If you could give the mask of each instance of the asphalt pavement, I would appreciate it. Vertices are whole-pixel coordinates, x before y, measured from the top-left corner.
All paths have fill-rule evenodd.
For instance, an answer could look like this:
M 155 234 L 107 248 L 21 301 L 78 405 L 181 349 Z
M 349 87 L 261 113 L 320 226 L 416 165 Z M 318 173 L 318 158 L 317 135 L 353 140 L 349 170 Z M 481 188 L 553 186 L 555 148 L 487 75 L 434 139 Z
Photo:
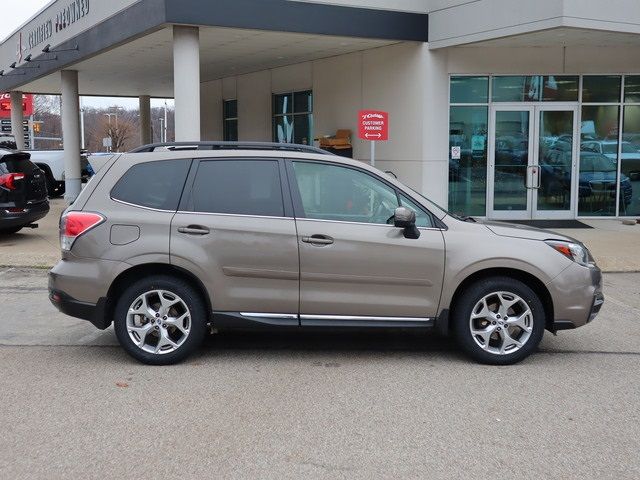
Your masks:
M 286 333 L 224 333 L 211 337 L 197 355 L 177 367 L 147 367 L 134 362 L 118 347 L 112 330 L 98 331 L 89 324 L 60 315 L 47 301 L 45 269 L 0 268 L 0 426 L 0 479 L 117 478 L 209 478 L 268 479 L 307 478 L 534 479 L 640 479 L 640 273 L 605 274 L 606 303 L 599 317 L 591 324 L 578 330 L 545 335 L 540 351 L 521 364 L 504 368 L 476 365 L 461 355 L 450 341 L 431 334 L 398 332 Z

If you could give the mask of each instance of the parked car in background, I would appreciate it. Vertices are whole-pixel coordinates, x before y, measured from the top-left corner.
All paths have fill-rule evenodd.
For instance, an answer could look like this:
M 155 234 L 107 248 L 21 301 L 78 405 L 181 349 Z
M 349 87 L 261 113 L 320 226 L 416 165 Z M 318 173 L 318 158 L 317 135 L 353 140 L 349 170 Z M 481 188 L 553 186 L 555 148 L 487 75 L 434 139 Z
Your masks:
M 65 194 L 64 150 L 29 150 L 31 161 L 39 167 L 44 172 L 49 198 L 56 198 Z M 87 154 L 84 150 L 81 154 L 81 170 L 82 182 L 86 183 L 90 177 L 95 174 L 94 170 L 88 160 Z M 0 137 L 0 148 L 5 148 L 11 150 L 17 150 L 17 147 L 14 136 L 5 134 Z
M 102 330 L 113 324 L 120 344 L 133 357 L 148 364 L 172 364 L 196 351 L 209 329 L 265 327 L 305 329 L 330 328 L 433 328 L 455 337 L 463 350 L 479 362 L 504 365 L 520 361 L 536 350 L 546 328 L 552 332 L 579 327 L 594 319 L 603 304 L 601 273 L 584 244 L 556 233 L 522 226 L 479 221 L 450 214 L 390 176 L 361 162 L 336 156 L 312 147 L 276 144 L 218 144 L 205 142 L 186 148 L 141 147 L 138 151 L 113 157 L 62 216 L 60 226 L 62 259 L 49 273 L 49 299 L 64 313 L 88 320 Z
M 34 222 L 44 217 L 49 211 L 46 182 L 44 173 L 34 164 L 30 161 L 30 157 L 28 153 L 4 149 L 0 149 L 0 234 L 10 234 L 15 233 L 27 226 L 34 226 Z
M 49 197 L 54 198 L 64 195 L 65 189 L 64 150 L 31 150 L 30 152 L 32 161 L 44 171 L 50 183 L 48 185 Z M 81 168 L 82 182 L 86 183 L 91 176 L 95 173 L 88 159 L 87 155 L 84 151 L 81 155 Z
M 605 205 L 607 200 L 611 198 L 615 199 L 617 188 L 617 165 L 615 161 L 603 154 L 582 150 L 580 154 L 579 191 L 579 196 L 586 199 L 599 197 Z M 621 173 L 620 178 L 620 201 L 622 205 L 627 206 L 632 202 L 633 190 L 630 178 Z

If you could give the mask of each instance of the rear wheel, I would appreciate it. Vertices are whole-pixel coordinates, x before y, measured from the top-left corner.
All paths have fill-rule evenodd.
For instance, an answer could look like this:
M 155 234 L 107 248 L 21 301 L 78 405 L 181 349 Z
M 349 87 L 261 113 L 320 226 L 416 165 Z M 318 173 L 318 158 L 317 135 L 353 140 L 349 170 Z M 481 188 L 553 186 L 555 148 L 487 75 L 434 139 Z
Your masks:
M 117 337 L 123 348 L 134 358 L 144 363 L 156 365 L 166 365 L 180 362 L 195 351 L 201 344 L 206 335 L 207 315 L 203 300 L 197 291 L 185 281 L 168 276 L 155 276 L 136 282 L 125 290 L 118 300 L 115 310 L 114 326 Z
M 454 306 L 453 323 L 457 342 L 466 353 L 478 362 L 496 365 L 506 365 L 519 362 L 535 351 L 544 334 L 545 320 L 544 307 L 535 292 L 525 284 L 515 279 L 504 277 L 493 277 L 473 284 L 467 288 Z

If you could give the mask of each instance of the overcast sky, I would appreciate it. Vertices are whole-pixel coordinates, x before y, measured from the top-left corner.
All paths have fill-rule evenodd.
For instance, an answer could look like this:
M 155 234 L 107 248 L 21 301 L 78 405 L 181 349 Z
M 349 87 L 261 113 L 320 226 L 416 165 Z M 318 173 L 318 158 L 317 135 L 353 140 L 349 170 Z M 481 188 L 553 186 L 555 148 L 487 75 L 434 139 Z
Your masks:
M 0 39 L 4 39 L 16 30 L 47 4 L 52 2 L 49 0 L 0 0 L 0 5 L 2 8 L 2 22 L 0 22 Z M 129 99 L 106 97 L 83 97 L 83 103 L 88 106 L 105 107 L 116 105 L 128 108 L 136 108 L 138 105 L 138 99 Z M 163 100 L 155 99 L 152 102 L 152 106 L 159 106 L 164 104 Z M 170 104 L 174 103 L 171 100 Z

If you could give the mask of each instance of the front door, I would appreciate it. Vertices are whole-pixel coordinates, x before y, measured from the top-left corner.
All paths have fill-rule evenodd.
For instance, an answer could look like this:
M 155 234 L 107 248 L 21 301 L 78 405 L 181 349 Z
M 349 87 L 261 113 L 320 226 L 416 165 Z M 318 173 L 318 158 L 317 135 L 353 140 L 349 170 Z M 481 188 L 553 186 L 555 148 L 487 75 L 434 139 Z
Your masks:
M 577 150 L 577 111 L 575 107 L 546 105 L 542 106 L 500 106 L 492 110 L 491 119 L 493 127 L 490 139 L 489 192 L 490 218 L 523 220 L 528 219 L 573 218 L 575 210 L 574 188 Z
M 429 324 L 437 314 L 445 261 L 443 236 L 425 209 L 384 181 L 369 172 L 357 168 L 326 162 L 292 161 L 289 168 L 289 177 L 292 182 L 300 258 L 300 317 L 302 326 L 335 325 L 376 325 Z M 394 211 L 400 205 L 408 207 L 416 212 L 421 235 L 418 239 L 405 238 L 402 229 L 392 226 Z

